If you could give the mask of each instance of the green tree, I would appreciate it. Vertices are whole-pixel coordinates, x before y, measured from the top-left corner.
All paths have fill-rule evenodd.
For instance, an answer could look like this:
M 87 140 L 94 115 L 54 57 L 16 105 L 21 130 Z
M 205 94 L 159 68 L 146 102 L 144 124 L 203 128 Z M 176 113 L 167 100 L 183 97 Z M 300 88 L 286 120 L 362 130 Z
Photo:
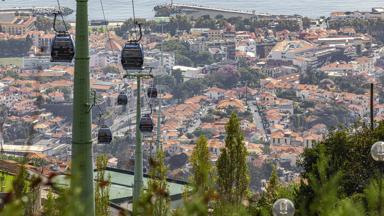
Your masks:
M 357 197 L 362 196 L 367 187 L 370 185 L 371 181 L 377 177 L 377 173 L 381 172 L 380 166 L 383 164 L 376 163 L 371 157 L 369 152 L 372 144 L 379 140 L 384 140 L 384 124 L 382 121 L 373 131 L 361 124 L 357 124 L 351 128 L 345 129 L 339 129 L 330 133 L 326 139 L 311 149 L 306 149 L 303 154 L 300 164 L 304 171 L 302 176 L 305 181 L 301 185 L 296 198 L 296 202 L 298 205 L 298 215 L 317 215 L 315 214 L 331 215 L 332 211 L 327 211 L 323 209 L 326 204 L 333 205 L 342 198 L 347 197 Z M 341 201 L 346 205 L 350 201 Z M 325 159 L 324 155 L 328 156 Z
M 317 161 L 314 165 L 314 167 L 317 171 L 317 173 L 310 174 L 308 180 L 309 185 L 313 191 L 315 195 L 314 199 L 309 206 L 310 208 L 308 213 L 312 215 L 329 215 L 332 209 L 333 208 L 324 208 L 324 206 L 331 206 L 338 201 L 338 194 L 337 188 L 342 175 L 341 172 L 338 172 L 334 175 L 330 177 L 327 174 L 327 170 L 329 162 L 329 158 L 325 154 L 324 148 L 320 148 L 319 157 Z
M 246 162 L 247 158 L 247 150 L 244 144 L 244 137 L 240 127 L 240 121 L 237 116 L 237 115 L 233 113 L 230 118 L 229 122 L 227 123 L 226 128 L 225 148 L 223 148 L 221 153 L 217 162 L 218 179 L 217 181 L 218 187 L 218 191 L 221 197 L 221 201 L 224 203 L 228 203 L 236 205 L 240 205 L 242 201 L 246 198 L 248 191 L 249 181 L 248 170 Z
M 203 90 L 205 90 L 207 87 L 207 80 L 203 79 L 191 79 L 179 85 L 177 85 L 172 89 L 171 90 L 172 95 L 173 93 L 174 98 L 180 100 L 178 101 L 182 101 L 185 99 L 193 96 L 202 94 Z
M 172 71 L 172 76 L 175 78 L 177 86 L 178 85 L 180 84 L 183 83 L 183 71 L 182 71 L 179 69 L 175 70 Z
M 363 19 L 357 18 L 355 19 L 349 19 L 333 20 L 329 21 L 329 27 L 335 29 L 339 29 L 345 27 L 352 27 L 359 33 L 367 33 L 372 36 L 377 40 L 383 43 L 384 39 L 384 33 L 382 30 L 384 26 L 384 20 L 382 19 Z
M 302 22 L 303 20 L 303 28 L 305 29 L 309 28 L 311 23 L 311 19 L 308 17 L 303 17 Z
M 28 186 L 26 181 L 28 174 L 24 165 L 23 164 L 20 168 L 18 175 L 15 178 L 12 184 L 13 192 L 16 198 L 22 198 L 28 191 Z
M 172 17 L 170 21 L 167 26 L 166 25 L 168 31 L 174 36 L 177 31 L 177 30 L 189 32 L 192 27 L 192 25 L 190 21 L 187 16 L 177 15 L 173 17 Z
M 182 42 L 178 40 L 168 40 L 163 42 L 163 51 L 166 52 L 177 52 L 175 51 L 185 52 L 189 49 L 188 48 L 185 43 Z M 160 48 L 160 46 L 156 48 Z
M 211 130 L 207 129 L 196 128 L 194 132 L 193 130 L 193 136 L 194 134 L 196 138 L 197 137 L 203 136 L 208 138 L 209 140 L 213 135 L 213 134 Z
M 220 88 L 230 89 L 235 87 L 238 82 L 240 78 L 240 74 L 239 73 L 234 66 L 230 65 L 226 65 L 220 68 L 211 75 L 208 78 L 211 84 L 214 85 L 218 86 Z
M 187 66 L 191 67 L 189 66 L 193 66 L 193 61 L 188 57 L 179 53 L 176 53 L 175 58 L 176 64 L 178 65 Z
M 380 215 L 384 215 L 384 191 L 383 187 L 384 183 L 384 179 L 382 178 L 378 178 L 380 179 L 372 179 L 371 183 L 365 188 L 364 193 L 366 206 L 367 210 L 367 214 L 365 214 L 371 216 Z
M 200 66 L 209 65 L 213 63 L 214 61 L 213 56 L 208 52 L 204 51 L 202 52 L 188 52 L 187 55 L 194 63 L 194 66 Z
M 96 167 L 97 171 L 95 185 L 95 212 L 96 216 L 107 216 L 110 214 L 109 209 L 109 202 L 110 180 L 110 175 L 106 177 L 105 170 L 107 166 L 108 160 L 106 155 L 99 155 L 96 159 Z
M 108 65 L 106 66 L 102 69 L 103 73 L 114 73 L 118 74 L 122 72 L 121 71 L 117 65 Z
M 167 174 L 167 168 L 164 162 L 165 157 L 163 151 L 158 151 L 155 158 L 150 158 L 150 178 L 148 181 L 147 189 L 142 192 L 140 199 L 135 205 L 138 207 L 133 209 L 135 209 L 134 215 L 153 216 L 164 216 L 169 215 L 170 211 L 170 199 L 168 186 L 166 178 Z
M 273 166 L 272 169 L 271 176 L 270 174 L 269 180 L 265 188 L 265 192 L 263 192 L 260 198 L 255 202 L 255 200 L 251 199 L 251 203 L 250 209 L 251 215 L 264 216 L 269 216 L 272 210 L 273 203 L 278 199 L 281 198 L 287 198 L 292 200 L 295 196 L 296 185 L 292 184 L 287 186 L 283 186 L 280 182 L 279 178 L 277 174 L 277 171 L 275 166 Z
M 259 87 L 260 85 L 260 79 L 265 77 L 259 71 L 252 69 L 248 67 L 243 67 L 239 69 L 239 72 L 240 76 L 239 81 L 243 83 L 247 82 L 249 87 Z
M 165 86 L 166 89 L 165 90 L 169 92 L 173 90 L 175 88 L 176 82 L 174 77 L 169 75 L 160 75 L 155 77 L 155 83 L 156 85 L 160 85 Z
M 300 30 L 300 27 L 298 21 L 294 20 L 281 20 L 277 23 L 279 24 L 275 27 L 276 31 L 281 31 L 286 29 L 290 31 L 296 32 Z
M 217 27 L 216 28 L 216 23 L 215 19 L 211 19 L 209 15 L 204 15 L 206 16 L 202 16 L 196 19 L 194 27 L 197 28 L 205 28 L 216 29 Z
M 167 16 L 171 16 L 172 12 L 172 7 L 160 5 L 158 5 L 154 7 L 155 15 L 157 17 Z
M 48 192 L 46 201 L 45 202 L 43 206 L 43 213 L 47 216 L 60 216 L 60 209 L 57 208 L 57 206 L 55 196 L 51 188 Z
M 212 181 L 210 181 L 210 179 L 212 180 L 212 167 L 210 162 L 208 146 L 207 139 L 204 135 L 201 135 L 197 141 L 193 151 L 192 154 L 190 161 L 192 166 L 192 173 L 191 184 L 195 191 L 199 191 L 202 192 L 208 190 L 212 185 L 211 186 Z
M 176 215 L 208 215 L 208 207 L 209 203 L 215 199 L 216 193 L 213 188 L 213 183 L 214 181 L 212 173 L 212 167 L 210 163 L 209 153 L 206 136 L 201 135 L 197 141 L 191 156 L 190 161 L 192 167 L 192 171 L 191 176 L 190 185 L 186 187 L 184 195 L 184 207 L 178 210 Z

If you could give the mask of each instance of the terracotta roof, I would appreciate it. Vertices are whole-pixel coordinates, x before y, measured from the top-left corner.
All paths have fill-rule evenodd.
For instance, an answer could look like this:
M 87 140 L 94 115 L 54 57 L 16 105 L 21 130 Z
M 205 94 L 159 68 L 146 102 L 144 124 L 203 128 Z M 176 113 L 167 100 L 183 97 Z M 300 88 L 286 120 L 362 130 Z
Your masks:
M 204 92 L 209 93 L 224 93 L 225 91 L 226 90 L 216 87 L 213 87 L 209 88 Z
M 220 109 L 224 109 L 230 106 L 237 108 L 240 111 L 245 111 L 245 107 L 243 103 L 243 101 L 237 99 L 231 98 L 229 99 L 225 99 L 218 102 L 217 108 Z

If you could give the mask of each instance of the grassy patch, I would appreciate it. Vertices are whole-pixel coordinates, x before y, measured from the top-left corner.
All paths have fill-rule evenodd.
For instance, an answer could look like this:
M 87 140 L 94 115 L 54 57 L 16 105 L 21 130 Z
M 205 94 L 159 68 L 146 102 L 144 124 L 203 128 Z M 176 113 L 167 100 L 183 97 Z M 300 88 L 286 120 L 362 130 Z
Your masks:
M 14 58 L 0 58 L 0 65 L 15 65 L 19 67 L 23 66 L 22 65 L 22 58 L 16 57 Z
M 6 173 L 0 172 L 0 188 L 4 186 L 5 186 L 2 191 L 8 192 L 12 190 L 12 183 L 15 177 L 12 175 L 10 175 Z M 1 181 L 3 174 L 4 176 L 5 183 L 2 183 Z

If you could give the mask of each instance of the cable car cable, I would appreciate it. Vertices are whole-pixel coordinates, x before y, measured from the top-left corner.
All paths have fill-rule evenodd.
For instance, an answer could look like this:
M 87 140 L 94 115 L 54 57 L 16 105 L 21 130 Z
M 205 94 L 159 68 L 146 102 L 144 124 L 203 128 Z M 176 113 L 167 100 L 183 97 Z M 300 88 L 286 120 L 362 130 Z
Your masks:
M 100 3 L 101 7 L 104 20 L 104 24 L 106 25 L 104 25 L 106 29 L 106 35 L 108 42 L 109 40 L 110 47 L 114 55 L 114 51 L 112 47 L 112 42 L 110 36 L 110 31 L 109 31 L 106 17 L 104 7 L 103 1 L 101 0 L 100 1 Z
M 141 24 L 139 24 L 136 20 L 135 11 L 135 7 L 134 0 L 131 0 L 132 7 L 133 23 L 134 21 L 135 30 L 135 34 L 136 40 L 135 40 L 136 42 L 140 41 L 142 37 Z M 136 25 L 140 26 L 139 27 L 139 31 L 140 35 L 138 40 L 137 38 L 137 32 Z
M 65 30 L 65 32 L 68 32 L 68 29 L 66 23 L 64 19 L 63 12 L 62 14 L 60 0 L 57 0 L 58 8 L 59 10 L 58 15 L 59 13 L 62 19 Z M 56 22 L 54 22 L 54 30 L 56 31 L 55 27 L 56 23 Z M 55 15 L 55 21 L 56 21 L 56 13 Z
M 134 0 L 130 1 L 132 2 L 132 6 L 133 18 L 134 24 L 136 24 L 135 10 L 134 4 Z
M 134 40 L 133 37 L 129 40 L 128 41 L 124 46 L 121 53 L 121 63 L 124 70 L 134 70 L 139 71 L 143 70 L 144 56 L 144 52 L 143 47 L 139 42 L 142 38 L 142 33 L 141 24 L 139 24 L 136 20 L 134 2 L 134 0 L 132 0 L 132 6 L 133 18 L 135 29 L 136 34 Z M 139 36 L 137 36 L 137 30 L 136 26 L 140 27 L 139 28 Z
M 63 13 L 61 11 L 61 7 L 60 2 L 61 1 L 57 0 L 58 5 L 58 9 L 59 11 L 54 13 L 53 28 L 55 32 L 55 36 L 51 44 L 51 62 L 64 62 L 71 63 L 75 54 L 75 49 L 73 40 L 70 34 L 69 34 L 67 26 L 64 19 Z M 64 27 L 65 30 L 58 30 L 56 25 L 57 23 L 57 16 L 59 15 L 61 16 Z

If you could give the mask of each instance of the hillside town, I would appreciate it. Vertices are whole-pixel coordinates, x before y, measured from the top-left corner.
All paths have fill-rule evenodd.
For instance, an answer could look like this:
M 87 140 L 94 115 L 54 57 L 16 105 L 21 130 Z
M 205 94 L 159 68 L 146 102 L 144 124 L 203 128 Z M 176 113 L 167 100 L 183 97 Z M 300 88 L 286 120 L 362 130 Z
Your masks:
M 360 122 L 366 125 L 371 123 L 371 99 L 373 100 L 373 114 L 375 122 L 384 120 L 384 31 L 384 8 L 374 8 L 369 12 L 332 12 L 329 17 L 314 18 L 266 15 L 251 18 L 215 16 L 192 19 L 181 14 L 174 15 L 166 22 L 151 20 L 142 20 L 145 33 L 141 42 L 145 51 L 144 65 L 153 68 L 154 80 L 143 80 L 142 93 L 142 112 L 152 115 L 155 127 L 154 133 L 144 138 L 144 173 L 147 169 L 156 142 L 160 142 L 166 156 L 166 163 L 170 169 L 169 178 L 187 181 L 191 170 L 190 158 L 197 139 L 202 135 L 207 137 L 211 163 L 216 162 L 225 143 L 225 131 L 228 120 L 234 111 L 239 116 L 248 154 L 247 161 L 251 174 L 251 190 L 263 191 L 274 165 L 280 180 L 285 183 L 300 181 L 300 156 L 306 148 L 312 148 L 333 130 Z M 58 63 L 50 61 L 51 44 L 55 34 L 48 23 L 49 17 L 24 16 L 9 12 L 1 12 L 0 17 L 0 45 L 2 52 L 0 62 L 0 130 L 1 154 L 11 157 L 26 156 L 49 162 L 41 166 L 43 173 L 66 172 L 70 164 L 74 70 L 74 63 Z M 92 132 L 95 142 L 99 127 L 104 124 L 111 128 L 114 135 L 110 146 L 94 144 L 94 154 L 107 153 L 109 167 L 133 171 L 134 161 L 137 85 L 135 80 L 124 78 L 125 72 L 120 65 L 121 52 L 126 41 L 135 33 L 132 20 L 104 25 L 90 25 L 90 55 L 91 87 L 95 101 L 92 111 Z M 155 102 L 148 97 L 145 90 L 153 85 L 159 86 L 159 97 Z M 123 107 L 116 105 L 119 92 L 125 92 L 128 96 L 128 104 Z M 352 24 L 351 19 L 373 24 L 371 29 L 366 30 Z M 70 23 L 70 34 L 75 37 L 74 23 Z M 371 98 L 371 85 L 374 93 Z

